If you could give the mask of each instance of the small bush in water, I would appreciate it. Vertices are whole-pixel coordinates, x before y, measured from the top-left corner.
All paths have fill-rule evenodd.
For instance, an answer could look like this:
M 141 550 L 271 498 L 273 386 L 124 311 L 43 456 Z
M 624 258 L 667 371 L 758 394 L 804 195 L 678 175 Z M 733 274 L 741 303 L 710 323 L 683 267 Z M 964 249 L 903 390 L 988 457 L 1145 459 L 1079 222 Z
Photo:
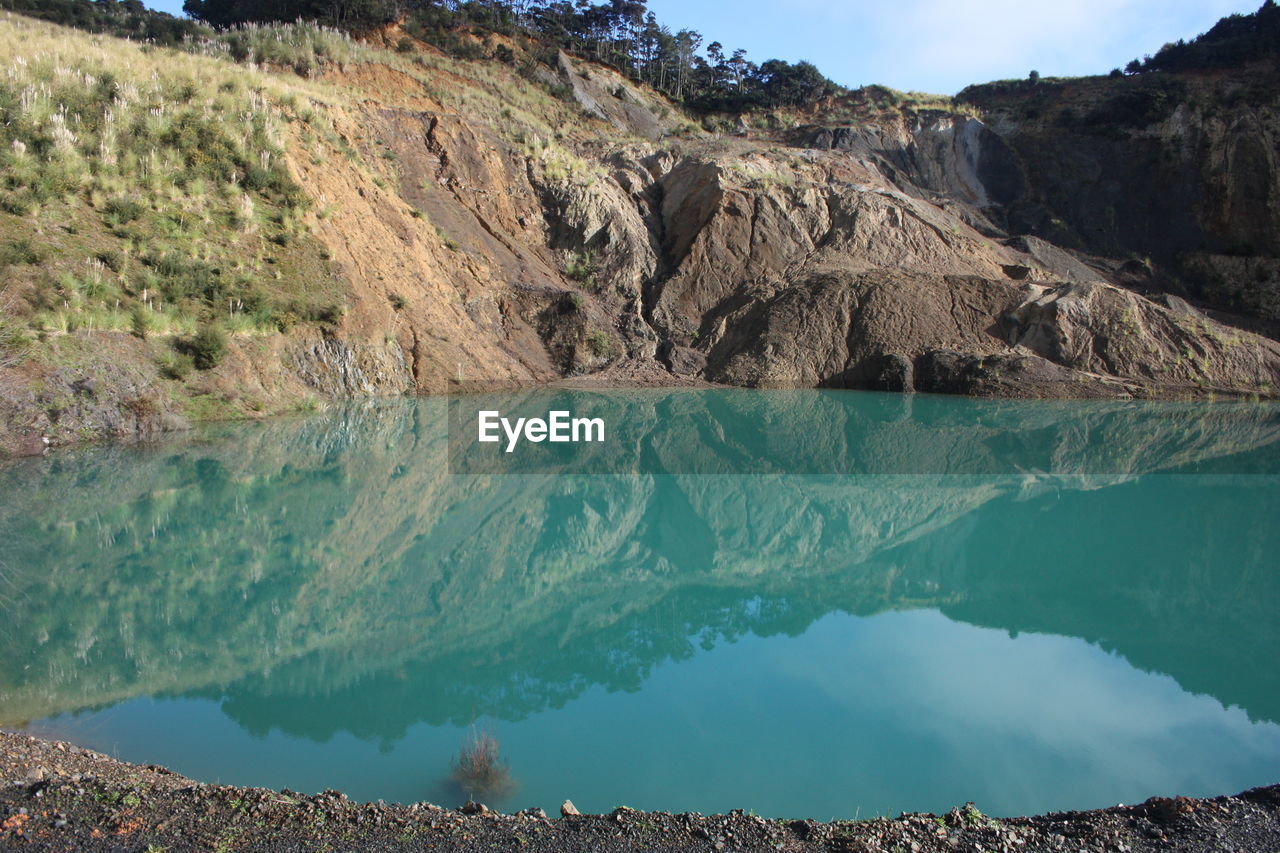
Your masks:
M 451 781 L 472 796 L 501 798 L 511 793 L 515 785 L 508 766 L 501 760 L 499 740 L 486 732 L 479 732 L 473 728 L 469 739 L 464 743 L 450 775 Z

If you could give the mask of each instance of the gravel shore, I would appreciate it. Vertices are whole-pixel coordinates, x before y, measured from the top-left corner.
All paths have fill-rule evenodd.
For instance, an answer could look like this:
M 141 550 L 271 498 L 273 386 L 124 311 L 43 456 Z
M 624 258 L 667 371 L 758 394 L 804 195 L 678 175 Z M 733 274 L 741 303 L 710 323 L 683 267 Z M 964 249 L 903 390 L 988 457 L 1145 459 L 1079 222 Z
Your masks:
M 1039 851 L 1230 851 L 1257 853 L 1280 850 L 1280 784 L 1213 799 L 1163 798 L 1100 810 L 1013 818 L 993 818 L 965 805 L 943 815 L 905 814 L 897 818 L 823 823 L 807 820 L 772 820 L 737 812 L 726 815 L 675 814 L 618 809 L 608 814 L 548 818 L 540 813 L 494 814 L 475 804 L 464 812 L 423 803 L 410 805 L 355 803 L 336 791 L 314 795 L 197 783 L 159 767 L 128 764 L 71 744 L 0 732 L 0 849 L 149 851 L 206 850 L 665 851 L 905 851 L 909 853 Z

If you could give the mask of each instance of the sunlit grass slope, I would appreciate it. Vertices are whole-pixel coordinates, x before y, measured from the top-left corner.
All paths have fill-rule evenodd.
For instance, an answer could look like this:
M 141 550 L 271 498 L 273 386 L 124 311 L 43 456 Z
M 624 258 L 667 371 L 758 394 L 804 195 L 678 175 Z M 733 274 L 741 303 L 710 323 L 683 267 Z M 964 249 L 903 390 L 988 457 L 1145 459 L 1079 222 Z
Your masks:
M 304 136 L 333 138 L 318 103 L 335 95 L 300 77 L 264 73 L 224 57 L 264 54 L 269 32 L 259 28 L 181 50 L 161 49 L 61 28 L 11 14 L 0 19 L 0 246 L 9 316 L 24 321 L 33 334 L 54 334 L 79 328 L 130 329 L 138 333 L 190 333 L 197 325 L 215 321 L 239 332 L 280 328 L 298 320 L 319 319 L 338 309 L 342 297 L 301 223 L 309 201 L 286 170 L 285 153 L 291 122 L 306 125 Z M 280 28 L 273 58 L 303 56 L 296 28 Z M 346 45 L 340 59 L 353 60 L 358 49 L 336 34 L 318 33 L 324 45 Z M 315 62 L 316 46 L 308 43 L 306 57 Z

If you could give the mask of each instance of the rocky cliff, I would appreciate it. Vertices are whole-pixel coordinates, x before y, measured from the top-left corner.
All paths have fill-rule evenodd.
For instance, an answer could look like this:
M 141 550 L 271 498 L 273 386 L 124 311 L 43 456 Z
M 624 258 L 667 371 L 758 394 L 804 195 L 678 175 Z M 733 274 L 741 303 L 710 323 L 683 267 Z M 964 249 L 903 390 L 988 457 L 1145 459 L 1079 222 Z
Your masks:
M 33 214 L 55 260 L 8 251 L 7 336 L 0 334 L 0 446 L 21 453 L 84 438 L 168 430 L 192 419 L 267 414 L 315 405 L 324 398 L 432 392 L 583 377 L 611 384 L 711 382 L 750 386 L 823 386 L 1006 396 L 1272 396 L 1280 382 L 1280 345 L 1275 341 L 1278 205 L 1273 64 L 1243 72 L 995 85 L 963 92 L 968 107 L 869 106 L 866 91 L 832 98 L 815 109 L 693 121 L 661 96 L 610 70 L 564 54 L 540 65 L 497 36 L 477 40 L 480 52 L 516 49 L 517 62 L 454 59 L 391 29 L 357 50 L 347 60 L 308 68 L 304 87 L 295 67 L 244 71 L 261 82 L 259 108 L 278 114 L 282 167 L 306 196 L 305 212 L 276 217 L 298 234 L 274 235 L 243 278 L 268 291 L 283 284 L 337 296 L 291 320 L 232 334 L 219 364 L 179 377 L 166 364 L 181 336 L 150 336 L 106 323 L 38 326 L 39 309 L 65 296 L 41 296 L 41 269 L 142 251 L 116 223 L 101 238 L 126 240 L 121 250 L 100 250 L 57 229 L 58 218 L 103 205 L 91 190 Z M 37 35 L 66 46 L 88 37 L 11 16 L 0 23 L 19 45 Z M 203 74 L 221 74 L 229 58 L 199 58 Z M 124 300 L 149 298 L 121 272 Z M 16 229 L 24 218 L 6 209 L 0 225 Z
M 959 98 L 980 108 L 986 121 L 1012 152 L 1018 186 L 1003 205 L 1004 223 L 1017 232 L 1034 234 L 1069 248 L 1126 260 L 1144 289 L 1179 293 L 1218 307 L 1269 321 L 1280 320 L 1280 174 L 1277 170 L 1279 67 L 1274 58 L 1224 69 L 1050 81 L 999 83 L 967 88 Z

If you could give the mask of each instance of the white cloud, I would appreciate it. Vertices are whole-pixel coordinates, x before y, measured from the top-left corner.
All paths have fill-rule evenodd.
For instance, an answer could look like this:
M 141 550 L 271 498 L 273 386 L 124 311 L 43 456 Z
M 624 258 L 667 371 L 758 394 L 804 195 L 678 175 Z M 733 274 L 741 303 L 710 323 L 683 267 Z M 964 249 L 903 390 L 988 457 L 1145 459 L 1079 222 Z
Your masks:
M 1057 3 L 1004 0 L 904 0 L 895 4 L 846 4 L 839 15 L 849 23 L 868 27 L 870 52 L 853 59 L 864 73 L 870 72 L 880 81 L 902 88 L 954 89 L 963 83 L 1023 75 L 1035 68 L 1044 76 L 1103 73 L 1170 40 L 1193 37 L 1224 15 L 1241 9 L 1240 0 L 1198 0 L 1194 3 L 1163 0 L 1079 0 Z

